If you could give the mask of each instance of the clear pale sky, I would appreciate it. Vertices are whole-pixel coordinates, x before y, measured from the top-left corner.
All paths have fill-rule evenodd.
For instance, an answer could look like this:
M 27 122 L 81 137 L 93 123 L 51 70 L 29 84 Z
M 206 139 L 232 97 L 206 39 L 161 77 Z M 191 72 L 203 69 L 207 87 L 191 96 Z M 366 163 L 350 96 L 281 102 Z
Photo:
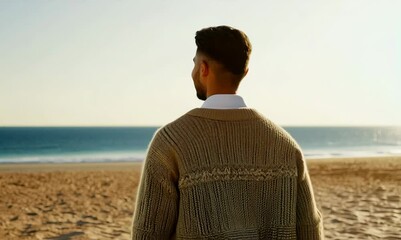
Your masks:
M 236 0 L 172 1 L 126 1 L 78 0 L 74 1 L 0 0 L 0 126 L 106 126 L 163 125 L 203 103 L 196 96 L 191 77 L 192 61 L 196 48 L 194 41 L 195 32 L 204 27 L 220 25 L 229 25 L 243 30 L 251 40 L 253 46 L 248 75 L 243 81 L 238 94 L 242 95 L 249 106 L 255 108 L 272 120 L 282 125 L 401 125 L 401 1 L 374 0 L 298 1 L 283 0 L 277 1 L 242 1 Z

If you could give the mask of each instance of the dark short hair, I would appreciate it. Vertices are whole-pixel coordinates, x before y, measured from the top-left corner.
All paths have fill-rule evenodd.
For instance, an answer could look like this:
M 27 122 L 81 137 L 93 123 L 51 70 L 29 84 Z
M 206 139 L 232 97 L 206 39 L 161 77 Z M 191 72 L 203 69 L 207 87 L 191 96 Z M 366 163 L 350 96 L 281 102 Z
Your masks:
M 195 41 L 198 49 L 197 50 L 220 63 L 230 72 L 236 75 L 243 75 L 246 71 L 252 49 L 251 43 L 245 33 L 237 29 L 227 26 L 219 26 L 215 27 L 205 28 L 196 32 Z

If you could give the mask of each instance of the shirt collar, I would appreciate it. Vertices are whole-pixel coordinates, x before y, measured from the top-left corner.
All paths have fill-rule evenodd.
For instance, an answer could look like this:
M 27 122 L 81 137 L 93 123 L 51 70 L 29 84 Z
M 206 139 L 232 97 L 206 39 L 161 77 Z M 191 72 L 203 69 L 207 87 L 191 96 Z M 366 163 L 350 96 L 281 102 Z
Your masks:
M 245 108 L 247 107 L 242 97 L 238 95 L 234 94 L 214 94 L 216 95 L 209 96 L 205 101 L 201 107 L 201 108 L 218 109 L 234 109 Z

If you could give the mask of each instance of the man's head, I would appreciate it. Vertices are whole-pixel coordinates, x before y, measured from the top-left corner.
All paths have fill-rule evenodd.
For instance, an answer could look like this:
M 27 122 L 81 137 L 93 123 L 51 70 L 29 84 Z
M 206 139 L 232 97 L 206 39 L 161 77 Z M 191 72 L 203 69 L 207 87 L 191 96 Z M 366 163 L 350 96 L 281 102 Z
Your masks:
M 251 44 L 246 34 L 239 30 L 226 26 L 219 26 L 206 28 L 196 32 L 195 40 L 197 47 L 196 55 L 194 59 L 195 64 L 192 75 L 197 93 L 199 99 L 204 100 L 209 96 L 213 94 L 224 93 L 235 93 L 239 85 L 240 81 L 244 78 L 248 71 L 248 63 L 252 48 Z

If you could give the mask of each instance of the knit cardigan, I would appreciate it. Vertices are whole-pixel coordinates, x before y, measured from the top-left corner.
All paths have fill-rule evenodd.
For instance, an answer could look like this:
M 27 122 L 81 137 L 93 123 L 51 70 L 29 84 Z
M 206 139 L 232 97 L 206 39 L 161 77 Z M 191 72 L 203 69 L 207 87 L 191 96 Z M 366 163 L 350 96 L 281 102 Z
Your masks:
M 316 206 L 311 183 L 304 158 L 300 148 L 290 135 L 281 128 L 251 108 L 223 110 L 196 108 L 157 131 L 152 140 L 144 163 L 136 201 L 136 206 L 133 219 L 132 239 L 305 239 L 309 240 L 323 239 L 322 217 Z

